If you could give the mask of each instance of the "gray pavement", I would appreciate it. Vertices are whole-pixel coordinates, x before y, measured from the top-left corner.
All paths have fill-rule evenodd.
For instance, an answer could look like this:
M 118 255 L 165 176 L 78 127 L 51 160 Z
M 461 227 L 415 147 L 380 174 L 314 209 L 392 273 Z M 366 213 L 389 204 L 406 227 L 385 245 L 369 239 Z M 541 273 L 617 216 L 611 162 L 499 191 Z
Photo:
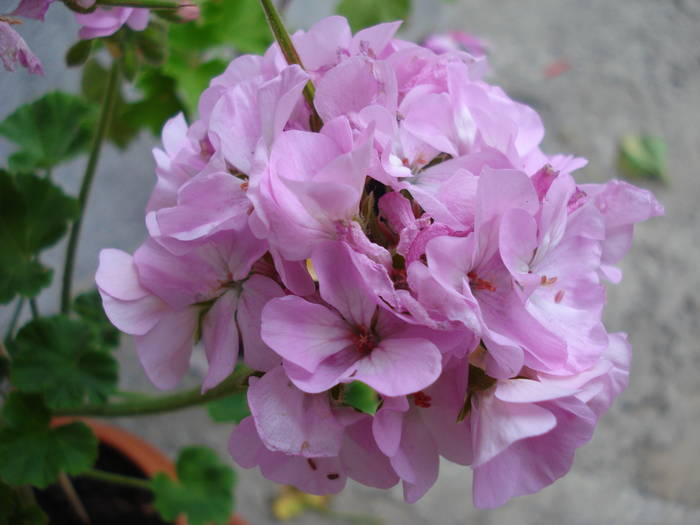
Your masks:
M 571 474 L 538 494 L 517 499 L 494 511 L 478 511 L 471 506 L 469 470 L 444 464 L 438 483 L 424 499 L 412 507 L 401 501 L 400 491 L 380 492 L 352 484 L 333 502 L 337 510 L 377 515 L 387 524 L 552 525 L 616 525 L 700 525 L 700 275 L 697 271 L 700 251 L 700 0 L 458 0 L 449 4 L 436 0 L 419 0 L 407 34 L 414 37 L 438 28 L 463 28 L 487 39 L 491 45 L 492 81 L 503 86 L 513 97 L 531 104 L 543 115 L 547 129 L 545 150 L 571 152 L 590 158 L 590 164 L 578 177 L 580 181 L 602 181 L 616 176 L 615 153 L 620 134 L 647 131 L 667 138 L 670 154 L 669 187 L 648 185 L 666 206 L 667 216 L 639 226 L 634 247 L 623 264 L 625 275 L 622 285 L 610 289 L 606 319 L 609 330 L 629 332 L 634 350 L 631 385 L 601 422 L 592 441 L 580 450 Z M 144 133 L 125 155 L 108 146 L 96 180 L 77 268 L 79 288 L 90 288 L 100 247 L 112 246 L 132 251 L 144 237 L 142 210 L 154 179 L 150 150 L 156 142 Z M 17 105 L 55 88 L 77 90 L 77 74 L 62 67 L 62 57 L 78 29 L 60 6 L 53 6 L 45 24 L 28 23 L 20 29 L 48 70 L 44 78 L 0 72 L 0 119 Z M 209 423 L 204 412 L 189 410 L 168 416 L 116 421 L 173 453 L 182 445 L 203 442 L 225 454 L 229 428 Z M 242 471 L 237 492 L 238 510 L 252 525 L 272 523 L 268 504 L 277 489 L 254 472 Z M 289 15 L 293 25 L 302 26 L 326 14 L 333 5 L 329 0 L 297 0 Z M 128 341 L 120 353 L 124 388 L 149 389 Z M 67 189 L 75 189 L 85 161 L 80 159 L 56 173 Z M 546 78 L 543 71 L 551 62 L 565 58 L 573 68 L 557 78 Z M 205 367 L 201 356 L 197 356 L 188 381 L 195 385 Z M 344 523 L 309 514 L 298 522 L 307 524 Z M 63 249 L 59 246 L 44 257 L 50 263 L 61 264 Z M 56 291 L 41 301 L 43 310 L 56 309 Z M 0 159 L 12 149 L 0 140 Z

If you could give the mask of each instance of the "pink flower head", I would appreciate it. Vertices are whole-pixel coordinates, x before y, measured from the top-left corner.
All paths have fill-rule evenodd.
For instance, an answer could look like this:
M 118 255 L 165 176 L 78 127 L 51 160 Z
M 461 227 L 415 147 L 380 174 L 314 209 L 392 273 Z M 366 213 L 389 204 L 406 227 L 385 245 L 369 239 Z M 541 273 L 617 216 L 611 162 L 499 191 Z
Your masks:
M 75 17 L 78 23 L 82 26 L 79 32 L 80 39 L 90 39 L 109 36 L 115 33 L 125 24 L 135 31 L 143 31 L 148 24 L 150 13 L 148 9 L 127 7 L 98 7 L 94 12 L 86 14 L 75 13 Z
M 292 295 L 271 301 L 263 310 L 262 327 L 262 339 L 285 360 L 285 368 L 291 380 L 302 390 L 312 393 L 325 391 L 340 383 L 362 381 L 384 395 L 393 396 L 404 395 L 427 387 L 439 376 L 441 365 L 440 350 L 420 331 L 402 322 L 383 309 L 379 308 L 358 271 L 347 256 L 348 247 L 335 243 L 325 243 L 317 248 L 311 260 L 319 277 L 321 297 L 328 305 L 311 302 Z
M 187 369 L 193 346 L 201 342 L 210 364 L 202 388 L 211 388 L 230 374 L 239 358 L 256 371 L 249 381 L 247 400 L 252 413 L 232 433 L 229 450 L 239 466 L 259 469 L 265 477 L 316 494 L 337 493 L 350 478 L 371 487 L 388 488 L 401 481 L 406 501 L 418 501 L 438 479 L 440 458 L 473 468 L 475 505 L 489 508 L 548 486 L 570 469 L 576 449 L 589 440 L 597 421 L 627 384 L 630 348 L 623 334 L 608 334 L 603 322 L 606 281 L 618 282 L 622 275 L 616 265 L 630 246 L 634 224 L 664 212 L 651 193 L 622 182 L 578 185 L 571 174 L 587 162 L 571 155 L 547 155 L 540 148 L 545 129 L 537 112 L 484 80 L 486 61 L 476 43 L 461 33 L 420 46 L 394 38 L 400 23 L 380 24 L 353 35 L 345 18 L 333 16 L 291 36 L 305 67 L 287 64 L 276 43 L 262 56 L 238 56 L 200 95 L 198 119 L 188 125 L 180 114 L 163 129 L 163 148 L 154 150 L 157 179 L 147 210 L 148 239 L 132 256 L 114 249 L 102 251 L 97 281 L 106 312 L 116 326 L 134 336 L 141 361 L 151 380 L 162 389 L 175 386 Z M 315 87 L 314 106 L 323 123 L 313 128 L 303 90 L 310 80 Z M 357 386 L 368 396 L 367 406 L 356 404 L 348 394 Z M 126 22 L 122 10 L 112 10 L 109 32 Z

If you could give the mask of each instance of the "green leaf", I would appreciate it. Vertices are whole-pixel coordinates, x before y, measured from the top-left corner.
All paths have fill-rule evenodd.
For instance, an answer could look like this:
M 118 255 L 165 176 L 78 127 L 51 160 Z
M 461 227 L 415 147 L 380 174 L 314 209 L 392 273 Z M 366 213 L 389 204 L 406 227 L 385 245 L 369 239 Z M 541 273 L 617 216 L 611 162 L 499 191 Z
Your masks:
M 208 26 L 215 29 L 219 41 L 223 43 L 231 43 L 240 53 L 263 53 L 272 42 L 272 37 L 262 10 L 258 0 L 241 0 L 234 2 L 223 0 L 211 0 L 203 5 L 203 16 Z
M 82 66 L 89 58 L 93 48 L 94 40 L 80 40 L 69 49 L 66 55 L 66 64 L 70 67 Z
M 196 111 L 199 97 L 212 78 L 223 72 L 232 56 L 232 47 L 242 53 L 262 53 L 273 41 L 258 0 L 205 0 L 201 4 L 201 15 L 198 20 L 184 24 L 170 24 L 168 30 L 168 43 L 169 55 L 162 71 L 177 81 L 176 93 L 186 104 L 191 115 Z
M 618 165 L 623 174 L 629 178 L 659 181 L 667 181 L 667 145 L 663 139 L 647 135 L 635 135 L 631 134 L 623 137 L 620 143 L 618 158 Z
M 0 251 L 0 304 L 9 302 L 17 293 L 30 297 L 35 296 L 41 289 L 49 284 L 51 279 L 51 270 L 42 266 L 35 258 L 38 253 L 56 242 L 65 234 L 69 221 L 78 216 L 79 208 L 76 200 L 64 194 L 62 190 L 48 180 L 32 175 L 13 176 L 0 169 Z
M 343 394 L 343 402 L 348 405 L 362 412 L 369 414 L 375 414 L 379 406 L 379 397 L 376 391 L 367 385 L 359 381 L 355 381 L 346 385 Z
M 114 327 L 105 314 L 102 304 L 101 298 L 96 289 L 79 295 L 74 299 L 73 311 L 84 321 L 91 326 L 103 348 L 108 349 L 116 348 L 119 343 L 121 333 L 118 329 Z
M 93 106 L 76 96 L 60 92 L 52 92 L 29 104 L 20 107 L 0 124 L 0 134 L 17 144 L 21 149 L 9 158 L 10 168 L 14 171 L 32 171 L 37 168 L 50 169 L 84 151 L 90 143 L 92 126 L 95 114 Z
M 214 422 L 233 422 L 237 424 L 251 413 L 248 406 L 246 392 L 238 392 L 233 395 L 209 402 L 207 408 L 209 415 Z
M 54 428 L 49 427 L 49 412 L 39 396 L 13 392 L 5 403 L 3 414 L 6 425 L 0 431 L 0 478 L 10 485 L 15 486 L 29 484 L 40 488 L 44 488 L 55 481 L 61 472 L 73 475 L 82 473 L 93 465 L 97 457 L 97 439 L 89 428 L 82 423 L 74 423 Z
M 167 58 L 168 46 L 168 34 L 167 25 L 153 20 L 144 31 L 134 32 L 133 37 L 135 46 L 140 59 L 150 65 L 156 67 L 162 65 Z
M 180 453 L 177 463 L 178 481 L 174 481 L 163 473 L 157 474 L 150 482 L 154 495 L 154 506 L 164 520 L 174 520 L 181 514 L 185 514 L 190 525 L 207 525 L 213 522 L 219 524 L 227 523 L 233 511 L 233 489 L 235 482 L 235 473 L 231 468 L 221 463 L 214 452 L 205 447 L 187 447 Z
M 175 93 L 177 85 L 173 78 L 160 72 L 157 68 L 144 68 L 142 73 L 136 78 L 136 85 L 143 94 L 143 99 L 125 106 L 121 118 L 137 129 L 147 128 L 155 135 L 159 136 L 166 121 L 180 112 L 184 112 L 186 108 Z
M 379 23 L 400 20 L 406 20 L 410 14 L 411 6 L 411 0 L 385 0 L 381 1 L 373 0 L 342 0 L 338 5 L 336 9 L 337 13 L 347 18 L 353 30 L 358 31 L 365 28 Z
M 117 363 L 111 355 L 101 350 L 94 330 L 91 325 L 83 321 L 70 319 L 61 315 L 48 318 L 41 318 L 30 322 L 21 329 L 13 341 L 9 341 L 8 348 L 13 357 L 10 374 L 12 383 L 22 391 L 42 394 L 51 408 L 59 408 L 80 404 L 86 397 L 92 402 L 104 402 L 109 395 L 115 391 L 117 382 Z
M 48 525 L 48 518 L 41 508 L 37 505 L 29 501 L 24 501 L 18 492 L 21 490 L 31 490 L 30 488 L 14 489 L 0 481 L 0 525 Z
M 223 60 L 215 59 L 205 62 L 199 62 L 195 60 L 188 62 L 181 57 L 173 56 L 163 69 L 170 76 L 177 79 L 177 92 L 184 102 L 189 114 L 195 114 L 197 110 L 198 102 L 202 92 L 207 88 L 212 78 L 221 74 L 226 68 L 227 63 Z

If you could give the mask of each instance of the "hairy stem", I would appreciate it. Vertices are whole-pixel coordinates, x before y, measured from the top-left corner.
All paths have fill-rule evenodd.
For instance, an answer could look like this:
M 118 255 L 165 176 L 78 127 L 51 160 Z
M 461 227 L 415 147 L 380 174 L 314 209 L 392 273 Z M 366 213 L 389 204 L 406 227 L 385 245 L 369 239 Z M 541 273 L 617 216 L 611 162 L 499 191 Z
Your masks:
M 210 401 L 224 397 L 243 390 L 247 387 L 247 380 L 254 372 L 242 366 L 216 387 L 202 394 L 201 387 L 164 396 L 135 399 L 116 403 L 98 404 L 90 404 L 56 410 L 54 415 L 73 416 L 89 416 L 108 417 L 137 416 L 177 410 L 206 403 Z
M 192 2 L 182 3 L 172 0 L 97 0 L 97 5 L 110 6 L 118 6 L 142 8 L 157 9 L 167 9 L 171 10 L 189 6 L 195 6 L 196 4 Z
M 91 521 L 86 509 L 79 497 L 69 477 L 64 472 L 59 475 L 58 481 L 59 485 L 63 491 L 75 513 L 79 518 L 81 522 L 89 525 Z
M 281 50 L 288 64 L 298 64 L 303 70 L 304 67 L 300 57 L 283 22 L 279 13 L 272 0 L 260 0 L 267 21 L 271 31 Z M 303 93 L 311 111 L 310 123 L 312 131 L 319 131 L 323 124 L 322 121 L 316 110 L 314 103 L 315 89 L 313 83 L 309 80 L 304 87 Z
M 16 300 L 16 305 L 11 318 L 6 332 L 5 339 L 7 341 L 11 340 L 14 336 L 14 332 L 23 308 L 25 300 L 25 296 L 21 296 Z
M 90 191 L 95 174 L 102 146 L 108 130 L 118 90 L 120 75 L 118 63 L 114 60 L 110 73 L 106 91 L 104 96 L 98 125 L 79 193 L 79 215 L 73 223 L 70 233 L 65 259 L 62 283 L 61 304 L 61 312 L 66 314 L 70 311 L 71 303 L 71 292 L 75 261 L 82 223 Z
M 114 473 L 95 469 L 90 469 L 87 471 L 82 473 L 81 476 L 111 483 L 118 484 L 145 490 L 151 490 L 149 483 L 147 480 L 137 478 Z
M 35 298 L 31 298 L 29 299 L 30 309 L 32 314 L 32 318 L 35 320 L 39 318 L 40 316 L 40 311 L 39 313 L 37 302 Z

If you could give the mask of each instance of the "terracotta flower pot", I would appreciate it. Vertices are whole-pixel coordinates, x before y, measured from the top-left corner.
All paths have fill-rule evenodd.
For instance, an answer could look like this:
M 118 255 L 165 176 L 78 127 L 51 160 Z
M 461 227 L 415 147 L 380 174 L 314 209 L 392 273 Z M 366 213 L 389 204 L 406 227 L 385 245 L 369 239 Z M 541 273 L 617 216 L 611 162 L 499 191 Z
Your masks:
M 74 421 L 80 421 L 89 426 L 99 440 L 99 441 L 120 452 L 141 470 L 149 478 L 162 471 L 174 479 L 176 475 L 176 468 L 172 461 L 162 452 L 149 443 L 137 436 L 127 431 L 95 420 L 84 418 L 56 417 L 52 422 L 52 426 L 59 426 Z M 232 516 L 229 525 L 246 525 L 248 524 L 236 516 Z M 175 521 L 175 525 L 188 525 L 186 518 L 182 516 Z

